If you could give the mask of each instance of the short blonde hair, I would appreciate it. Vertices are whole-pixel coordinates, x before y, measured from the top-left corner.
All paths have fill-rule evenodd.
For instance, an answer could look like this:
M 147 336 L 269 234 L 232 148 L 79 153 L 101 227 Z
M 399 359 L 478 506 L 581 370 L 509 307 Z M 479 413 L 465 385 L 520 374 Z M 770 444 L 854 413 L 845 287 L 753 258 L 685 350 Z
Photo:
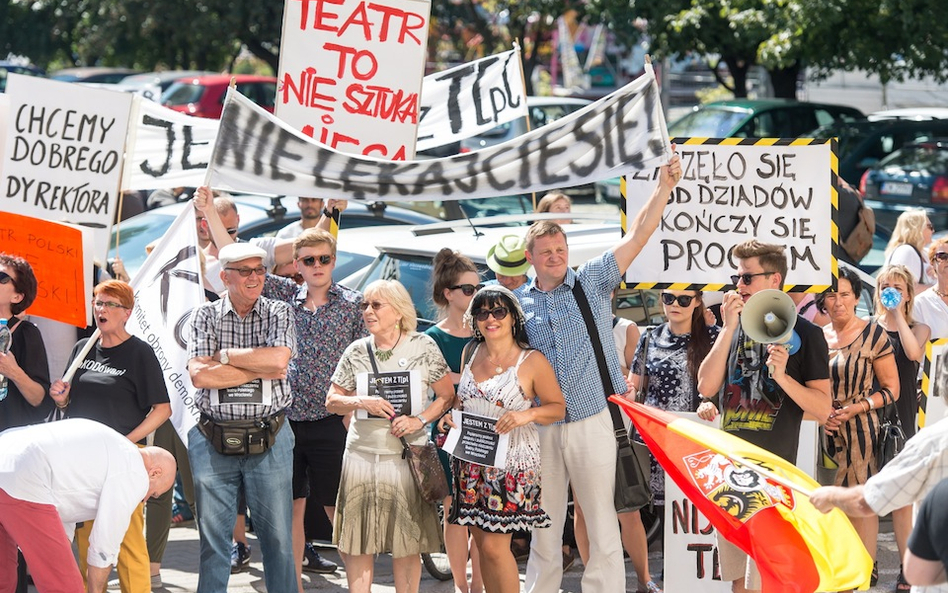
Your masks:
M 298 257 L 300 249 L 307 247 L 313 247 L 322 244 L 327 244 L 330 248 L 331 255 L 335 257 L 336 253 L 336 240 L 331 233 L 325 230 L 317 228 L 309 228 L 301 232 L 295 239 L 293 243 L 293 247 L 294 257 Z
M 898 247 L 904 244 L 912 245 L 920 253 L 924 253 L 925 246 L 924 231 L 929 221 L 926 211 L 920 208 L 913 208 L 903 212 L 898 216 L 896 224 L 884 253 L 887 256 Z
M 372 282 L 366 286 L 363 292 L 363 297 L 367 301 L 374 295 L 380 296 L 401 316 L 400 331 L 404 334 L 416 331 L 417 327 L 417 313 L 409 293 L 401 283 L 395 280 L 380 279 Z

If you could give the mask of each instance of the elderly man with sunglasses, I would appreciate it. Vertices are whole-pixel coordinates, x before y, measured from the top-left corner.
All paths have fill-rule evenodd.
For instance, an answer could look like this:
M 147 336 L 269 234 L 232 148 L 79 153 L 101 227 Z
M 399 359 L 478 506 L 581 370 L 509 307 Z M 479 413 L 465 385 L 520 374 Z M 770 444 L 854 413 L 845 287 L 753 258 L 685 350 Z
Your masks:
M 264 577 L 268 591 L 289 592 L 295 584 L 292 542 L 292 474 L 294 435 L 284 424 L 285 410 L 293 400 L 286 368 L 296 349 L 294 313 L 288 304 L 261 296 L 267 271 L 263 264 L 264 250 L 246 243 L 234 243 L 221 247 L 218 257 L 221 267 L 220 276 L 227 289 L 226 297 L 195 309 L 191 318 L 188 371 L 196 390 L 195 403 L 202 416 L 187 438 L 196 497 L 201 548 L 198 593 L 225 592 L 231 571 L 231 536 L 236 518 L 236 499 L 243 488 L 263 555 Z
M 791 356 L 787 348 L 777 344 L 758 344 L 747 338 L 740 326 L 740 316 L 746 300 L 765 289 L 781 290 L 786 282 L 788 266 L 784 246 L 749 240 L 734 247 L 733 256 L 738 263 L 736 275 L 730 277 L 735 290 L 725 294 L 721 310 L 723 327 L 710 351 L 698 370 L 698 390 L 703 400 L 697 410 L 699 417 L 713 421 L 720 409 L 722 429 L 753 443 L 795 464 L 803 415 L 824 424 L 832 410 L 830 391 L 829 358 L 827 344 L 821 329 L 798 314 L 794 328 L 800 338 L 801 348 Z M 760 579 L 756 567 L 746 554 L 720 537 L 718 541 L 722 580 L 732 581 L 732 592 L 760 590 Z

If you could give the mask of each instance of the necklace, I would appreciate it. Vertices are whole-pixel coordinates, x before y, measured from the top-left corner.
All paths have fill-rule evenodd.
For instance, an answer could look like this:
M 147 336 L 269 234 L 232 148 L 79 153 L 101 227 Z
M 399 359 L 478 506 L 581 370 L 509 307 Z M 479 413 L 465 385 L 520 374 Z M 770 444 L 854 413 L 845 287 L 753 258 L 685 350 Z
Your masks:
M 933 291 L 939 296 L 942 298 L 948 298 L 948 293 L 944 293 L 933 287 Z
M 503 372 L 504 368 L 499 362 L 495 362 L 488 352 L 487 355 L 488 361 L 495 366 L 494 370 L 495 374 L 499 374 Z M 510 352 L 509 349 L 500 360 L 502 362 L 507 359 Z
M 398 345 L 401 336 L 401 332 L 399 330 L 398 336 L 395 343 L 391 348 L 385 350 L 381 349 L 376 346 L 375 355 L 379 361 L 384 362 L 388 360 L 392 357 L 394 348 Z

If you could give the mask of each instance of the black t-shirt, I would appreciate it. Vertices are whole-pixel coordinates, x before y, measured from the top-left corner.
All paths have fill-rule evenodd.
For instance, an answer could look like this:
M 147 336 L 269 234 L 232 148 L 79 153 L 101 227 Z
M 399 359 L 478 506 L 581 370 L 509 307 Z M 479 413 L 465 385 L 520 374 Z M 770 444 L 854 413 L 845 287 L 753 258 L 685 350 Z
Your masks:
M 916 556 L 925 560 L 935 561 L 940 560 L 947 571 L 948 569 L 948 511 L 948 478 L 938 483 L 925 497 L 920 507 L 913 530 L 908 541 L 908 548 Z
M 48 394 L 50 383 L 47 355 L 42 336 L 38 328 L 28 321 L 20 320 L 14 323 L 15 318 L 11 318 L 12 340 L 10 351 L 16 359 L 17 363 L 28 376 L 42 386 L 44 394 Z M 52 409 L 53 404 L 51 398 L 45 396 L 40 406 L 34 407 L 28 403 L 12 380 L 8 380 L 8 396 L 0 402 L 0 431 L 10 428 L 43 422 Z
M 739 329 L 735 334 L 728 359 L 727 376 L 720 398 L 721 428 L 795 464 L 803 411 L 771 378 L 766 365 L 767 355 L 766 345 L 753 342 Z M 809 381 L 829 379 L 829 360 L 828 349 L 822 330 L 799 315 L 794 329 L 800 337 L 801 346 L 798 352 L 788 358 L 786 373 L 803 386 Z
M 71 418 L 85 418 L 100 422 L 126 435 L 138 426 L 149 413 L 153 405 L 170 402 L 161 368 L 152 348 L 136 336 L 131 337 L 113 348 L 105 348 L 99 343 L 89 352 L 74 376 L 70 388 L 70 401 L 67 414 Z M 83 339 L 78 342 L 71 353 L 70 360 L 74 359 L 87 340 Z

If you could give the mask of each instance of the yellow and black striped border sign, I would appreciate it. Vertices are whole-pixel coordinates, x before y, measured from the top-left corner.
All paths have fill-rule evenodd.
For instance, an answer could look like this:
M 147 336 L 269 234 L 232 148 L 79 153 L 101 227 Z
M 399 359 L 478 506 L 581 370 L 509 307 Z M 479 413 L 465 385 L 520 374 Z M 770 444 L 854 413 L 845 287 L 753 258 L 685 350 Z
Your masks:
M 919 403 L 918 420 L 918 427 L 922 428 L 926 426 L 926 418 L 929 407 L 929 401 L 940 395 L 932 393 L 934 387 L 932 383 L 932 373 L 934 369 L 934 358 L 938 354 L 946 347 L 948 347 L 948 338 L 941 338 L 926 342 L 926 353 L 923 366 L 922 383 L 922 389 Z
M 832 273 L 832 285 L 785 285 L 784 290 L 788 292 L 800 292 L 821 293 L 836 286 L 838 278 L 838 258 L 840 254 L 839 235 L 837 223 L 839 202 L 838 191 L 838 142 L 836 138 L 672 138 L 671 142 L 679 146 L 717 145 L 724 146 L 804 146 L 829 144 L 831 156 L 829 181 L 831 185 L 830 193 L 832 206 L 830 227 L 832 242 L 830 265 Z M 668 283 L 647 282 L 627 284 L 623 281 L 622 288 L 653 290 L 664 289 L 675 290 L 724 291 L 736 288 L 733 284 L 727 283 L 716 284 Z M 620 186 L 620 220 L 623 237 L 628 228 L 628 220 L 625 176 L 622 176 Z

